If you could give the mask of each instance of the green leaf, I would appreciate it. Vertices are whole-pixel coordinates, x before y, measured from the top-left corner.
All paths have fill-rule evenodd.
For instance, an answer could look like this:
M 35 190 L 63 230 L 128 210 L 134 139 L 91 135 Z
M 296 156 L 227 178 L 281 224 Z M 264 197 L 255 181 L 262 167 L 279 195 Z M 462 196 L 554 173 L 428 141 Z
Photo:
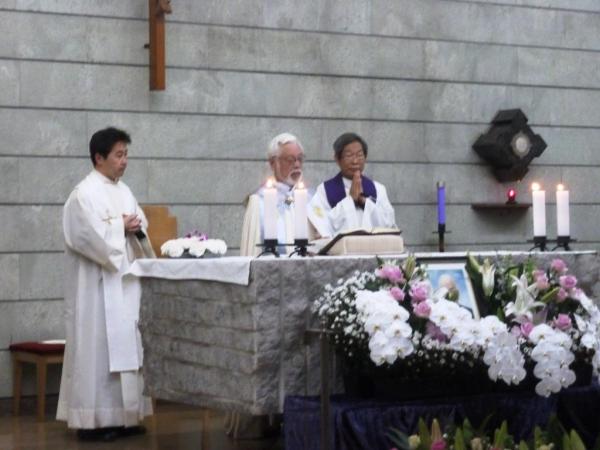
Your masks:
M 431 438 L 429 430 L 423 418 L 420 418 L 418 424 L 418 428 L 419 432 L 418 433 L 421 440 L 421 444 L 424 448 L 428 449 L 431 447 L 432 441 L 431 443 Z
M 562 437 L 566 432 L 566 431 L 560 422 L 555 414 L 550 416 L 546 429 L 546 437 L 548 442 L 554 442 L 558 443 L 562 441 Z
M 568 434 L 564 434 L 562 441 L 563 447 L 562 445 L 562 450 L 573 450 L 571 444 Z
M 576 431 L 575 430 L 571 430 L 570 436 L 571 444 L 571 448 L 574 450 L 586 450 L 586 448 L 580 437 Z
M 519 444 L 518 450 L 529 450 L 529 448 L 526 442 L 522 440 L 521 440 Z
M 505 441 L 508 435 L 507 428 L 507 422 L 503 421 L 500 428 L 495 431 L 494 443 L 494 447 L 499 448 L 504 448 Z
M 454 438 L 454 449 L 457 450 L 466 450 L 467 448 L 465 444 L 465 442 L 462 431 L 459 427 L 456 431 Z
M 555 299 L 560 289 L 560 287 L 555 287 L 542 296 L 540 300 L 545 303 L 549 303 L 551 301 Z

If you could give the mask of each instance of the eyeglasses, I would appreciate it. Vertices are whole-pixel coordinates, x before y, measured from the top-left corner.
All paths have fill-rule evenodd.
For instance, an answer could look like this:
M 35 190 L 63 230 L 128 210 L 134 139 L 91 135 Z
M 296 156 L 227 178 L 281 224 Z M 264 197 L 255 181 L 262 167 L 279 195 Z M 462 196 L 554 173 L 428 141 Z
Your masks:
M 297 157 L 292 156 L 278 157 L 278 159 L 284 162 L 289 165 L 292 165 L 298 162 L 303 165 L 304 159 L 304 155 L 301 155 Z
M 361 151 L 356 153 L 350 154 L 342 154 L 341 159 L 345 160 L 346 161 L 352 161 L 356 159 L 360 161 L 364 160 L 366 157 L 364 151 Z

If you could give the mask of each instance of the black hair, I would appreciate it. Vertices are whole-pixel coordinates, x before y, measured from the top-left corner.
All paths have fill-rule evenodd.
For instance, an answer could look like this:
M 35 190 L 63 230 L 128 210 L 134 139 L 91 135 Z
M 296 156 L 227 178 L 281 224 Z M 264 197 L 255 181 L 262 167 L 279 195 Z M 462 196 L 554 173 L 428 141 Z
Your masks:
M 355 133 L 349 132 L 343 134 L 336 139 L 333 145 L 333 147 L 336 159 L 340 159 L 343 151 L 345 147 L 351 143 L 355 142 L 359 142 L 361 144 L 363 152 L 367 157 L 368 150 L 368 146 L 361 136 Z
M 96 162 L 95 158 L 96 154 L 100 154 L 103 158 L 107 158 L 114 145 L 119 142 L 123 142 L 129 144 L 131 141 L 129 134 L 122 130 L 112 127 L 106 128 L 95 132 L 92 136 L 89 145 L 90 155 L 93 165 L 96 166 Z

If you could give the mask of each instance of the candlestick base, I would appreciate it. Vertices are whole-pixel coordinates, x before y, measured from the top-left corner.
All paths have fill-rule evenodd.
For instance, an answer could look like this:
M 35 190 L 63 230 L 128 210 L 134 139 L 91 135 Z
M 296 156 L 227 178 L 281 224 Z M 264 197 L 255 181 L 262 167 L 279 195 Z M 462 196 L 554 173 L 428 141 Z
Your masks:
M 288 256 L 291 257 L 294 255 L 298 255 L 304 257 L 308 256 L 308 254 L 307 247 L 310 245 L 308 239 L 296 239 L 294 242 L 294 251 Z
M 446 231 L 446 224 L 438 224 L 438 230 L 433 232 L 433 234 L 437 234 L 438 236 L 438 251 L 441 252 L 445 252 L 445 234 L 447 233 L 451 233 L 451 231 L 450 230 Z
M 277 239 L 265 239 L 262 244 L 257 244 L 257 246 L 263 248 L 263 251 L 256 257 L 260 257 L 265 255 L 272 254 L 276 257 L 280 257 L 278 250 L 277 251 L 278 243 Z
M 547 236 L 534 236 L 533 240 L 529 240 L 526 242 L 531 243 L 535 245 L 528 251 L 532 251 L 536 249 L 540 249 L 538 250 L 542 252 L 548 251 L 546 245 L 548 241 L 546 237 Z
M 577 242 L 577 240 L 573 239 L 569 236 L 558 236 L 556 240 L 557 241 L 549 241 L 552 242 L 556 242 L 557 245 L 553 248 L 552 247 L 552 251 L 556 250 L 558 248 L 564 248 L 565 251 L 571 251 L 571 249 L 569 245 L 571 242 Z

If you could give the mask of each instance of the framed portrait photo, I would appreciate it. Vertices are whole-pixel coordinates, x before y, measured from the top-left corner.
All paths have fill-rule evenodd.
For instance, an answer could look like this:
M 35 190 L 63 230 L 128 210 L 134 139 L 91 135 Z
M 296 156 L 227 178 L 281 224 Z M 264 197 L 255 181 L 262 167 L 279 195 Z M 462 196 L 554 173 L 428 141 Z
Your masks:
M 470 279 L 466 271 L 466 262 L 454 262 L 452 263 L 427 263 L 427 273 L 432 286 L 434 290 L 445 287 L 449 290 L 450 294 L 456 298 L 458 304 L 470 311 L 475 319 L 479 319 L 480 316 L 475 295 L 471 283 Z

